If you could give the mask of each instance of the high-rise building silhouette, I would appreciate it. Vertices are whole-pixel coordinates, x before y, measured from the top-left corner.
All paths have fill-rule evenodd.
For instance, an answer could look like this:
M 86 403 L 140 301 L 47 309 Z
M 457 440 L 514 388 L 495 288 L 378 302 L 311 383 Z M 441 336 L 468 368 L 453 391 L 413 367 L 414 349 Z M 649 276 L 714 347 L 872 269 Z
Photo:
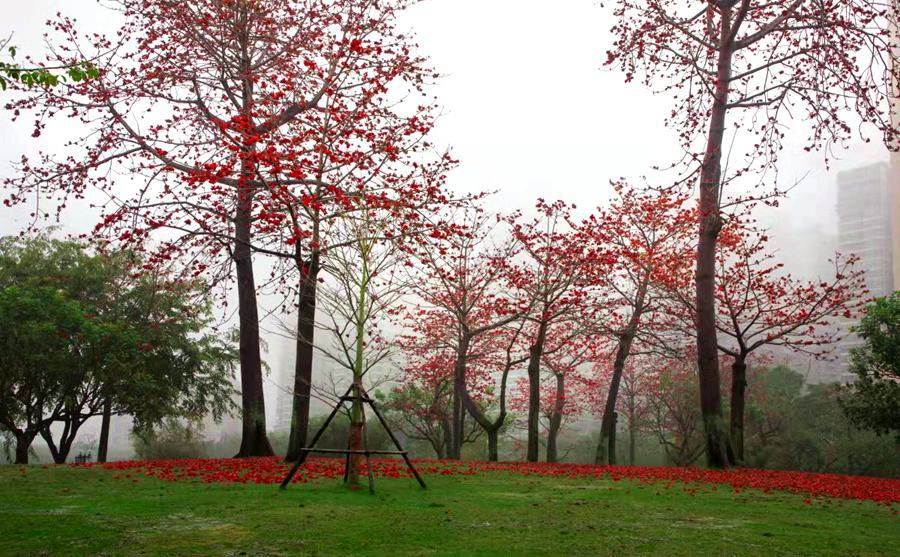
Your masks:
M 900 290 L 900 137 L 893 144 L 889 144 L 890 158 L 889 185 L 892 193 L 891 208 L 894 216 L 892 226 L 892 250 L 894 255 L 892 271 L 893 279 L 892 290 Z M 900 0 L 894 0 L 894 17 L 893 41 L 894 48 L 892 60 L 896 65 L 900 59 L 900 28 L 896 27 L 900 17 Z M 900 127 L 900 81 L 895 79 L 893 85 L 893 94 L 890 99 L 892 122 L 895 128 Z
M 887 163 L 877 163 L 839 173 L 837 178 L 838 188 L 837 210 L 838 216 L 838 250 L 844 254 L 854 254 L 860 257 L 859 266 L 864 269 L 867 288 L 873 296 L 885 296 L 894 290 L 894 241 L 895 219 L 892 214 L 895 198 L 892 185 L 890 167 Z
M 900 272 L 896 271 L 900 254 L 897 247 L 900 212 L 895 209 L 900 193 L 896 191 L 895 169 L 888 163 L 881 162 L 839 173 L 837 179 L 838 251 L 846 255 L 852 254 L 859 257 L 858 267 L 864 271 L 866 285 L 870 296 L 879 297 L 889 295 L 896 287 Z M 862 339 L 848 332 L 838 346 L 838 355 L 846 364 L 849 350 L 862 344 Z M 842 323 L 842 327 L 846 332 L 856 322 L 848 320 Z M 895 155 L 892 162 L 898 162 Z

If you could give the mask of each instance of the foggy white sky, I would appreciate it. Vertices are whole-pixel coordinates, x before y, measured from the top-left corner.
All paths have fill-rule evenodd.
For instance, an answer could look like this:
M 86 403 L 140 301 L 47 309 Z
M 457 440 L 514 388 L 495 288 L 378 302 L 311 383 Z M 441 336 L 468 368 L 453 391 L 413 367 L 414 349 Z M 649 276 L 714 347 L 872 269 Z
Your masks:
M 660 126 L 669 101 L 661 96 L 653 96 L 639 84 L 625 85 L 620 74 L 602 69 L 611 21 L 609 7 L 602 8 L 593 0 L 426 0 L 405 13 L 402 24 L 416 33 L 421 50 L 445 76 L 434 89 L 445 111 L 434 136 L 439 145 L 451 146 L 461 164 L 451 177 L 451 186 L 463 190 L 500 190 L 490 204 L 497 209 L 528 208 L 538 196 L 566 199 L 585 209 L 601 204 L 608 194 L 608 179 L 620 176 L 636 178 L 649 172 L 650 165 L 667 163 L 678 155 L 673 132 Z M 878 145 L 854 145 L 827 173 L 820 155 L 805 153 L 790 142 L 780 168 L 785 183 L 807 176 L 775 218 L 800 229 L 820 225 L 827 230 L 834 227 L 834 170 L 886 159 L 886 151 Z M 93 0 L 36 0 L 7 4 L 0 26 L 0 37 L 14 33 L 13 44 L 39 58 L 43 48 L 44 21 L 58 11 L 77 18 L 83 31 L 112 31 L 118 16 Z M 9 173 L 8 161 L 39 147 L 46 149 L 76 131 L 63 123 L 37 141 L 30 138 L 30 127 L 24 122 L 14 127 L 2 119 L 0 176 Z M 0 211 L 0 234 L 15 232 L 22 228 L 28 210 Z M 88 212 L 68 213 L 64 227 L 72 232 L 85 230 L 94 222 Z
M 415 32 L 423 54 L 430 56 L 434 67 L 446 76 L 434 90 L 445 111 L 433 137 L 439 146 L 450 146 L 461 164 L 449 180 L 452 187 L 465 191 L 500 190 L 488 203 L 493 210 L 529 209 L 537 197 L 565 200 L 587 209 L 603 203 L 609 194 L 608 180 L 621 176 L 637 178 L 650 172 L 649 167 L 679 158 L 673 131 L 661 127 L 669 99 L 652 95 L 639 84 L 626 85 L 620 74 L 602 69 L 611 21 L 610 7 L 603 8 L 593 0 L 426 0 L 403 15 L 402 25 Z M 887 159 L 887 150 L 876 144 L 854 144 L 826 171 L 820 154 L 806 154 L 789 134 L 780 169 L 785 184 L 806 176 L 779 210 L 766 212 L 761 219 L 774 227 L 773 237 L 794 266 L 812 266 L 803 256 L 818 247 L 816 234 L 796 235 L 797 231 L 818 229 L 827 234 L 835 232 L 836 171 Z M 21 52 L 42 57 L 44 21 L 58 11 L 76 18 L 82 31 L 114 32 L 118 17 L 93 0 L 31 0 L 27 2 L 4 1 L 4 17 L 0 22 L 0 37 L 15 33 L 13 42 Z M 24 153 L 51 149 L 79 131 L 71 123 L 60 123 L 34 141 L 28 122 L 11 125 L 3 113 L 0 117 L 0 179 L 10 174 L 9 162 Z M 30 208 L 0 209 L 0 234 L 16 233 L 25 225 Z M 96 219 L 89 209 L 66 212 L 62 228 L 73 233 L 89 231 Z M 805 274 L 810 270 L 797 268 L 796 273 Z M 270 414 L 274 400 L 268 397 Z

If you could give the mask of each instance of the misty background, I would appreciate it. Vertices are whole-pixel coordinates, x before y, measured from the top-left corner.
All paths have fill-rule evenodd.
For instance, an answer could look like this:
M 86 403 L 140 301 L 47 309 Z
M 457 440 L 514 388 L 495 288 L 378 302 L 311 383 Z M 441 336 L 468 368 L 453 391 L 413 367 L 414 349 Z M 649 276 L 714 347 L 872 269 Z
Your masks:
M 401 23 L 416 35 L 422 53 L 443 76 L 431 89 L 445 110 L 430 138 L 440 147 L 448 147 L 461 164 L 449 177 L 450 188 L 462 192 L 497 191 L 485 203 L 489 211 L 531 210 L 537 198 L 562 199 L 586 211 L 605 204 L 612 192 L 608 182 L 617 177 L 653 182 L 662 179 L 650 169 L 681 158 L 674 132 L 661 126 L 671 103 L 665 95 L 654 95 L 640 83 L 626 84 L 621 75 L 602 66 L 609 43 L 610 11 L 593 0 L 428 0 L 410 8 Z M 822 154 L 804 152 L 804 132 L 788 132 L 779 164 L 779 185 L 785 187 L 796 184 L 779 208 L 760 208 L 756 214 L 769 233 L 787 272 L 810 280 L 829 272 L 828 260 L 838 248 L 838 175 L 842 172 L 888 161 L 888 152 L 876 136 L 871 143 L 856 142 L 833 149 L 827 166 Z M 7 4 L 0 25 L 0 37 L 11 36 L 21 61 L 26 54 L 43 59 L 45 22 L 57 12 L 75 18 L 82 33 L 115 31 L 119 14 L 96 0 L 34 0 Z M 270 368 L 265 385 L 269 429 L 287 427 L 281 406 L 290 399 L 285 390 L 293 381 L 294 341 L 281 332 L 279 318 L 289 324 L 293 319 L 277 312 L 282 299 L 273 295 L 260 296 L 261 328 L 268 350 L 264 357 Z M 22 156 L 61 148 L 67 139 L 77 135 L 77 123 L 54 122 L 35 140 L 29 120 L 11 123 L 4 112 L 0 116 L 0 180 L 12 175 L 14 162 Z M 57 225 L 61 234 L 89 233 L 98 218 L 87 200 L 69 207 Z M 17 234 L 31 224 L 31 206 L 0 207 L 0 235 Z M 128 418 L 118 417 L 113 419 L 110 459 L 131 457 Z M 208 424 L 207 435 L 215 439 L 239 430 L 237 418 L 221 424 Z M 809 377 L 810 382 L 832 380 L 840 375 L 840 363 L 814 365 L 822 377 Z M 99 421 L 85 425 L 82 436 L 88 446 L 99 430 Z M 319 357 L 313 374 L 324 375 L 334 365 Z M 263 277 L 269 262 L 256 255 L 255 263 Z M 322 403 L 312 411 L 314 415 L 326 411 Z

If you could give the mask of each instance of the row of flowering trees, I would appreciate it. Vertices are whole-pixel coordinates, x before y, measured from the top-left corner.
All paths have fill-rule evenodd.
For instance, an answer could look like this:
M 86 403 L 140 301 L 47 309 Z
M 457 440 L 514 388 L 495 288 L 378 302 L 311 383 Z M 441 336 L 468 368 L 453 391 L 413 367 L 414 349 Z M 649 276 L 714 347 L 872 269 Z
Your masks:
M 73 119 L 86 131 L 59 151 L 21 159 L 18 173 L 5 181 L 6 205 L 35 203 L 35 217 L 48 217 L 87 197 L 102 216 L 92 234 L 116 246 L 146 254 L 147 269 L 175 267 L 186 278 L 203 280 L 237 296 L 243 429 L 239 456 L 268 455 L 257 295 L 263 284 L 280 290 L 295 314 L 294 406 L 288 458 L 295 458 L 306 442 L 316 349 L 345 365 L 358 394 L 367 371 L 398 347 L 403 353 L 405 403 L 418 414 L 411 427 L 447 457 L 458 458 L 464 442 L 484 432 L 490 458 L 497 458 L 498 439 L 515 408 L 526 415 L 526 458 L 537 461 L 544 422 L 548 459 L 558 458 L 557 434 L 568 417 L 589 411 L 601 416 L 597 461 L 610 462 L 620 393 L 638 385 L 626 372 L 634 358 L 696 358 L 709 463 L 719 466 L 740 460 L 747 359 L 771 344 L 812 351 L 827 344 L 832 318 L 854 310 L 861 280 L 848 259 L 837 260 L 835 277 L 816 284 L 797 280 L 777 269 L 763 234 L 753 228 L 749 205 L 778 197 L 777 189 L 724 194 L 726 187 L 743 180 L 765 183 L 785 134 L 780 124 L 798 110 L 811 126 L 811 149 L 849 137 L 848 116 L 854 113 L 892 140 L 897 134 L 886 115 L 893 50 L 886 48 L 894 12 L 877 0 L 768 2 L 744 0 L 618 2 L 608 63 L 675 97 L 671 119 L 685 148 L 684 171 L 661 189 L 642 191 L 618 182 L 613 205 L 579 217 L 567 203 L 539 201 L 533 214 L 486 215 L 473 197 L 454 196 L 444 182 L 456 161 L 429 143 L 437 108 L 427 86 L 436 75 L 395 21 L 406 0 L 117 0 L 124 22 L 114 36 L 80 34 L 73 21 L 62 16 L 51 22 L 49 65 L 67 67 L 89 58 L 100 75 L 58 87 L 20 90 L 6 106 L 14 118 L 32 117 L 36 137 L 61 117 Z M 719 366 L 723 354 L 732 364 L 730 428 L 722 419 Z M 727 115 L 734 115 L 735 144 L 747 157 L 722 171 Z M 393 313 L 404 319 L 408 333 L 389 343 L 378 324 Z M 261 283 L 253 263 L 264 256 L 274 270 Z M 364 443 L 360 408 L 354 408 L 355 444 Z M 699 181 L 699 203 L 690 193 Z M 337 346 L 321 338 L 324 328 Z
M 403 419 L 408 435 L 427 439 L 439 454 L 458 459 L 462 444 L 480 432 L 487 436 L 487 459 L 497 460 L 499 433 L 517 425 L 525 430 L 525 459 L 535 462 L 544 443 L 548 462 L 560 457 L 557 442 L 561 426 L 576 417 L 595 416 L 600 420 L 596 463 L 615 462 L 616 417 L 621 411 L 632 425 L 654 399 L 659 421 L 676 420 L 681 429 L 702 429 L 703 423 L 683 410 L 697 410 L 693 395 L 665 401 L 667 385 L 695 374 L 693 342 L 697 310 L 691 290 L 696 206 L 694 199 L 670 192 L 645 192 L 617 182 L 613 202 L 586 217 L 575 217 L 574 208 L 562 203 L 537 202 L 536 217 L 527 218 L 518 213 L 493 218 L 474 208 L 459 220 L 458 234 L 433 242 L 419 253 L 415 273 L 415 299 L 401 312 L 407 333 L 399 340 L 406 355 L 402 385 L 392 399 L 400 411 L 414 414 Z M 854 258 L 836 258 L 834 277 L 809 282 L 785 274 L 775 259 L 766 235 L 734 220 L 725 231 L 717 267 L 716 325 L 721 337 L 717 357 L 730 365 L 731 460 L 742 463 L 748 359 L 775 347 L 817 355 L 827 353 L 837 334 L 836 319 L 855 314 L 865 295 L 861 271 L 853 269 Z M 694 461 L 704 446 L 680 447 L 683 461 Z M 511 419 L 510 410 L 525 418 L 518 424 Z

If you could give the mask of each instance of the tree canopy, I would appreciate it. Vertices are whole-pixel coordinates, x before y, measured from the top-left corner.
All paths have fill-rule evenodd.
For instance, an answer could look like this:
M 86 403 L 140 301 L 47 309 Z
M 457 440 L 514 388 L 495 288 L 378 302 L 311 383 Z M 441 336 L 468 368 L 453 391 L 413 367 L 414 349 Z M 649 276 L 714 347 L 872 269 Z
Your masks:
M 137 429 L 151 428 L 171 415 L 197 419 L 211 413 L 216 419 L 229 410 L 235 349 L 206 330 L 210 320 L 210 303 L 204 298 L 202 284 L 168 281 L 164 274 L 139 274 L 140 260 L 127 253 L 116 254 L 92 253 L 76 242 L 55 240 L 45 236 L 0 239 L 0 415 L 0 423 L 16 437 L 17 460 L 27 459 L 27 448 L 38 433 L 45 439 L 55 460 L 64 461 L 81 426 L 91 417 L 111 413 L 132 415 Z M 64 425 L 56 437 L 50 426 L 58 422 Z
M 900 443 L 900 292 L 894 292 L 891 296 L 879 298 L 867 307 L 866 314 L 854 330 L 864 341 L 863 346 L 851 350 L 850 369 L 857 377 L 856 382 L 846 388 L 846 396 L 842 398 L 844 411 L 854 424 L 863 429 L 870 429 L 880 434 L 895 434 Z

